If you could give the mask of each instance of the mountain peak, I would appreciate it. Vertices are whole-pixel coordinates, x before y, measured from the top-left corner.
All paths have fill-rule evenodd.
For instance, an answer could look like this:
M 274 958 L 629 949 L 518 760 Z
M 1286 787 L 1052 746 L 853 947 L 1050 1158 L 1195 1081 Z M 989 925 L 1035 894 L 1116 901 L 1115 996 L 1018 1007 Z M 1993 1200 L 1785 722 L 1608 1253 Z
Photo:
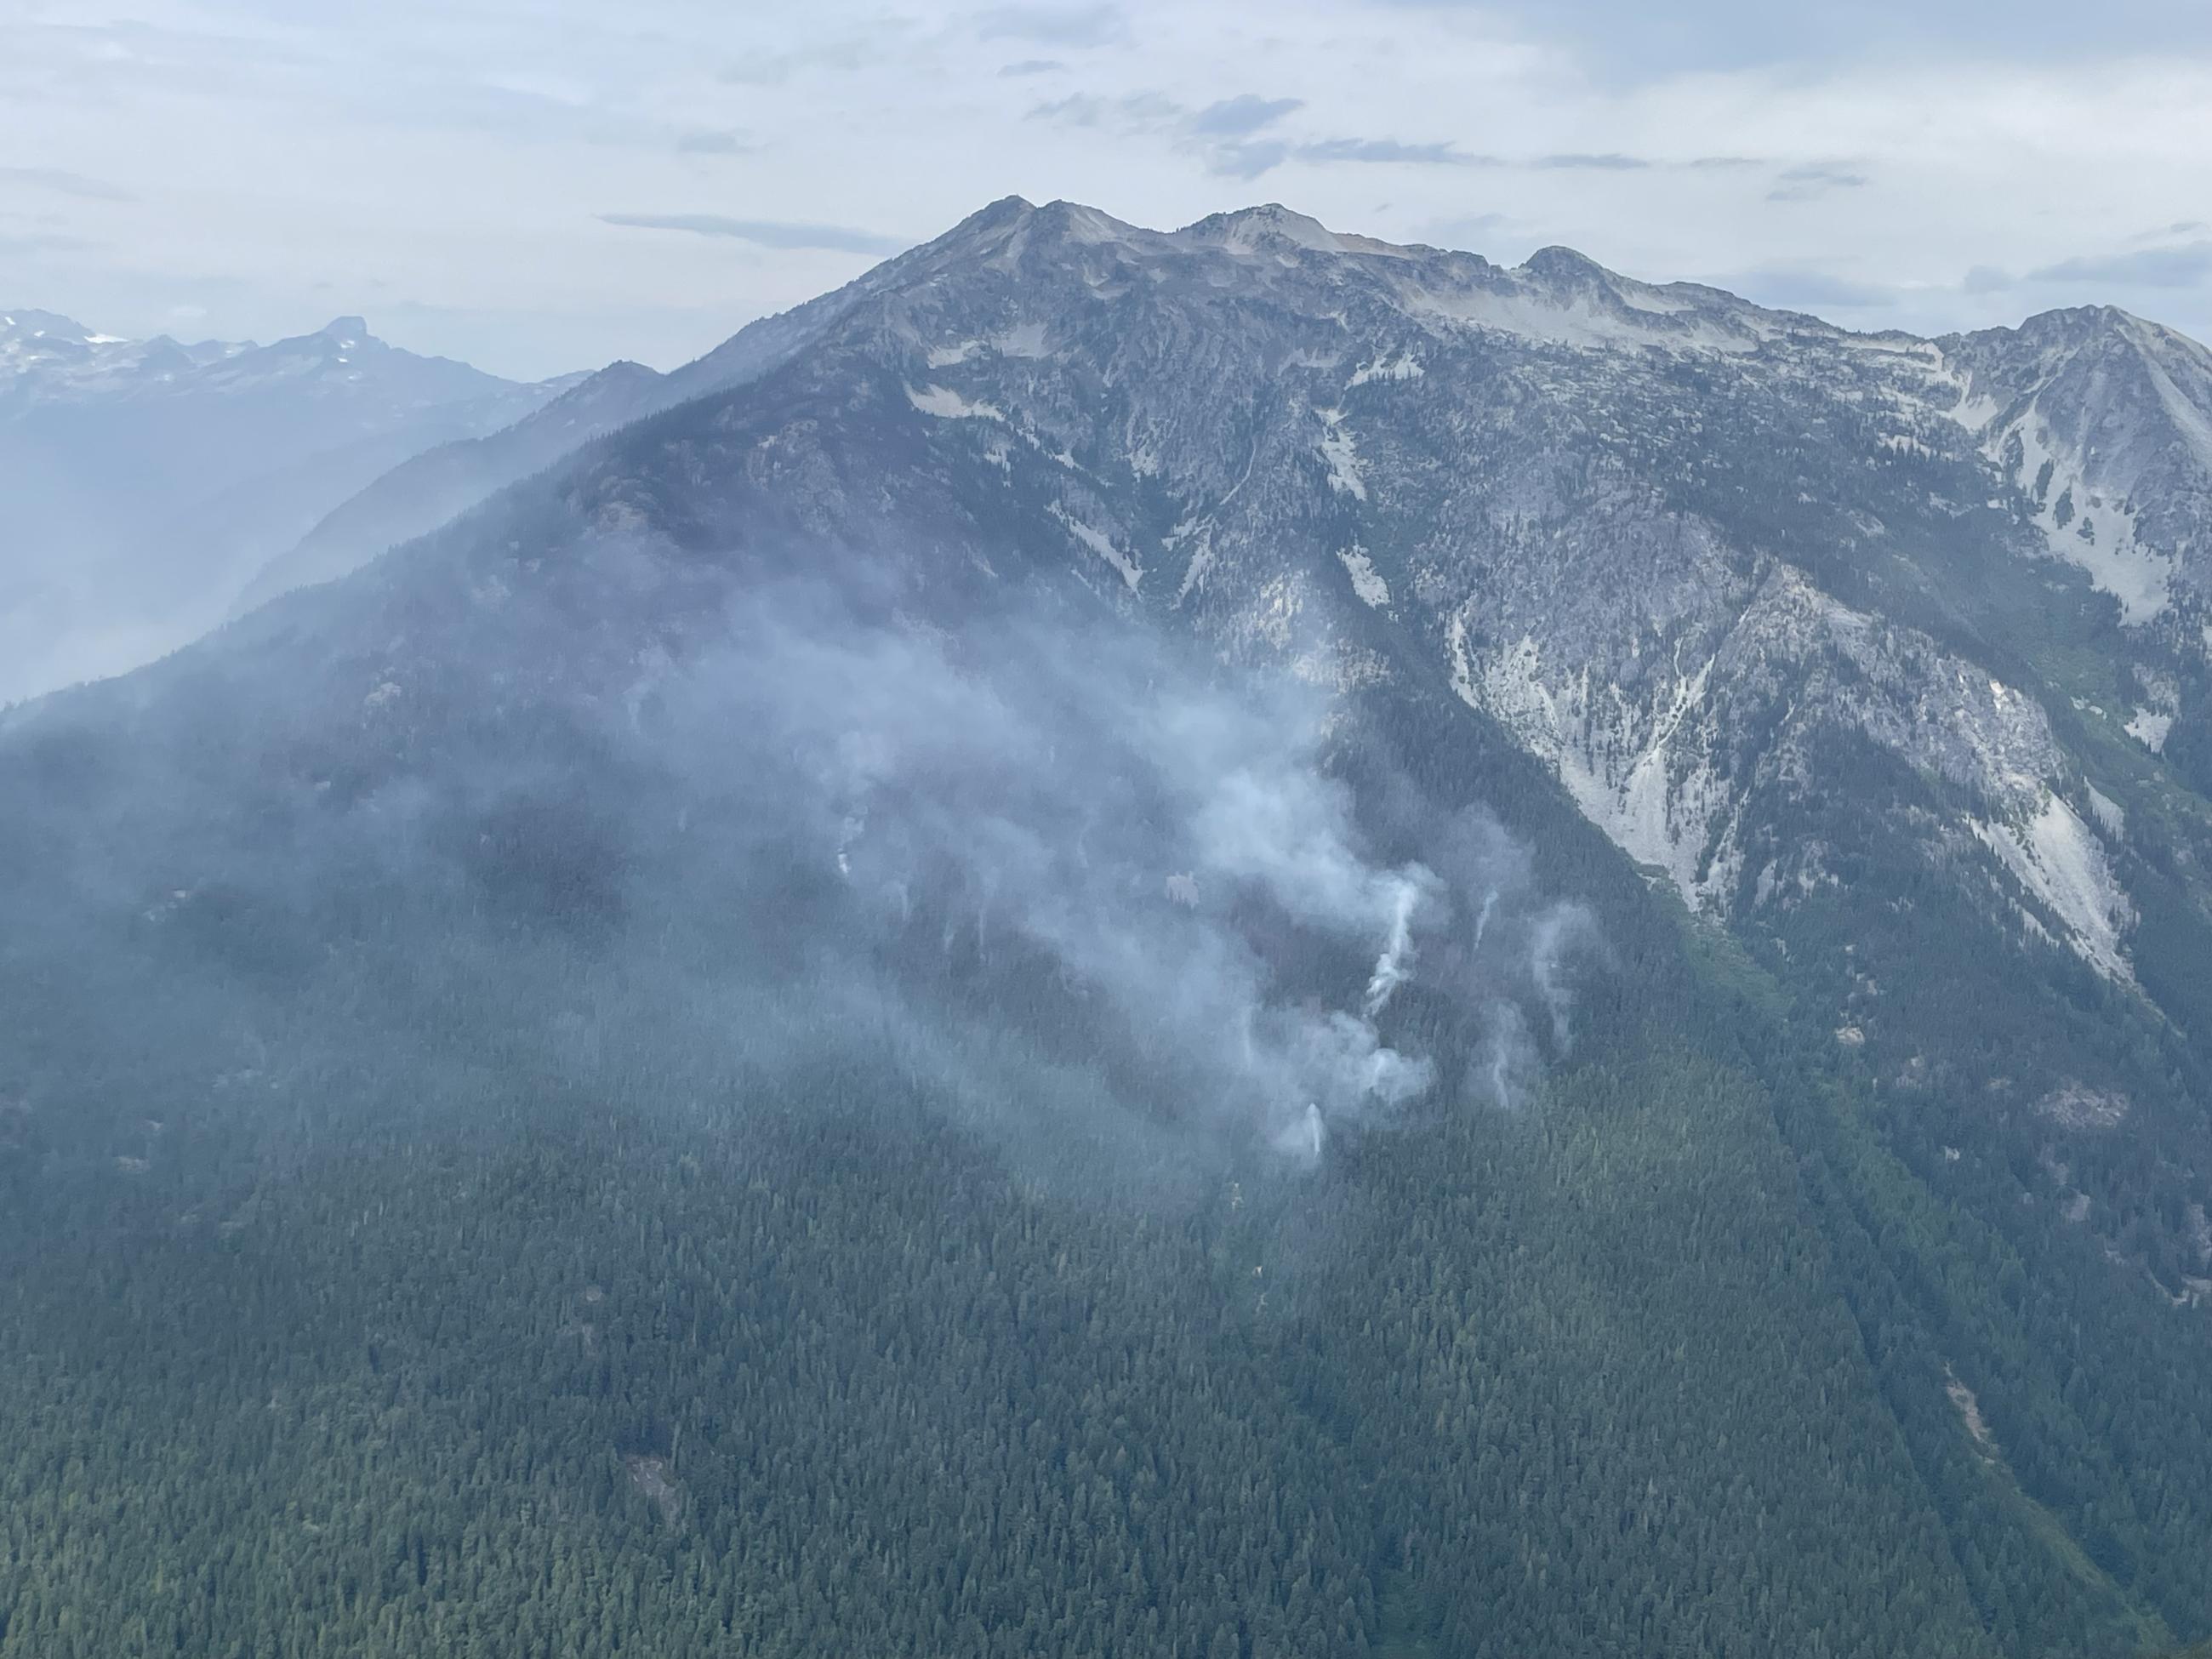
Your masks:
M 27 308 L 12 309 L 0 308 L 0 333 L 33 337 L 44 337 L 82 342 L 104 338 L 70 318 L 43 311 Z
M 963 218 L 940 236 L 924 246 L 945 247 L 968 243 L 1006 231 L 1038 212 L 1035 205 L 1018 195 L 1010 195 L 996 199 Z
M 1613 274 L 1584 254 L 1565 246 L 1553 245 L 1540 249 L 1531 254 L 1521 267 L 1524 271 L 1547 283 L 1561 286 L 1582 286 L 1608 282 Z
M 1035 205 L 1018 194 L 1009 194 L 990 203 L 963 221 L 960 228 L 990 228 L 1004 224 L 1036 211 Z
M 342 345 L 350 345 L 368 337 L 368 328 L 364 319 L 357 314 L 337 317 L 319 331 L 314 337 L 332 340 Z
M 1312 251 L 1334 252 L 1346 251 L 1346 241 L 1318 221 L 1274 202 L 1207 216 L 1176 233 L 1181 239 L 1247 252 L 1263 245 L 1289 245 Z

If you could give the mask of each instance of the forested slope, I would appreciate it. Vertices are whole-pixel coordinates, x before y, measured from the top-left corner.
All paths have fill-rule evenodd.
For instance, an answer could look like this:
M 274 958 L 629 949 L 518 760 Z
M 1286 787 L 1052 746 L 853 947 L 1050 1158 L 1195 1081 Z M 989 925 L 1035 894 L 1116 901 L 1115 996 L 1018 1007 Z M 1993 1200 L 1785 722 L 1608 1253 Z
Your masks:
M 1475 329 L 1429 373 L 1469 418 L 1359 438 L 1244 379 L 1173 410 L 1186 481 L 1221 489 L 1216 586 L 1145 585 L 1180 509 L 1096 410 L 1201 380 L 1176 349 L 1314 374 L 1304 310 L 1370 282 L 1272 243 L 1248 291 L 1234 223 L 1161 251 L 1218 284 L 1085 284 L 1081 331 L 931 345 L 916 326 L 983 319 L 1115 252 L 1093 215 L 1002 205 L 884 275 L 756 382 L 655 416 L 338 584 L 289 597 L 151 671 L 20 709 L 0 726 L 0 1243 L 2 1655 L 811 1653 L 2142 1655 L 2212 1632 L 2212 1386 L 2200 1276 L 2205 1070 L 2187 987 L 2204 937 L 2193 793 L 2061 695 L 2103 647 L 2086 580 L 1974 610 L 2013 533 L 1995 507 L 1943 540 L 1926 489 L 1980 483 L 1966 448 L 1849 464 L 1857 430 L 1727 452 L 1725 486 L 1680 502 L 1686 428 L 1607 459 L 1599 417 L 1684 386 L 1739 435 L 1777 405 L 1700 386 L 1711 364 L 1656 355 L 1626 374 Z M 1568 620 L 1515 694 L 1587 681 L 1648 693 L 1711 623 L 1713 737 L 1741 860 L 1634 860 L 1620 820 L 1469 655 L 1467 607 Z M 1407 543 L 1337 544 L 1353 513 L 1451 430 L 1499 489 L 1546 481 L 1512 525 L 1453 518 L 1483 579 L 1431 610 Z M 2103 831 L 2141 912 L 2106 952 L 2001 862 L 1996 787 L 2094 810 L 2091 763 L 2132 832 Z M 1830 520 L 1843 489 L 1892 490 L 1915 554 L 1855 559 Z M 1663 325 L 1778 352 L 1815 348 L 1721 295 Z M 1329 371 L 1411 388 L 1395 310 Z M 1912 708 L 1985 718 L 1971 764 L 1913 742 Z M 1559 261 L 1466 274 L 1467 295 L 1594 280 Z M 1596 629 L 1629 575 L 1674 635 Z

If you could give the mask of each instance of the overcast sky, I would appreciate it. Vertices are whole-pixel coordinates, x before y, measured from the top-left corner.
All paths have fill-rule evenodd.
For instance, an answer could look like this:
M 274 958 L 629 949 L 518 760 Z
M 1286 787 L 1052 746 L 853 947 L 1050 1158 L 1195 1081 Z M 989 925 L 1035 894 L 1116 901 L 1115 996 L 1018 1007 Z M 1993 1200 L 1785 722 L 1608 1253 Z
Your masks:
M 1139 223 L 1170 228 L 1223 208 L 1278 199 L 1345 230 L 1467 248 L 1509 264 L 1559 242 L 1642 278 L 1698 278 L 1860 327 L 1949 328 L 2010 321 L 2052 306 L 2109 301 L 2212 338 L 2212 6 L 2197 0 L 1317 0 L 762 5 L 745 0 L 0 0 L 0 304 L 58 310 L 111 333 L 271 338 L 359 312 L 384 338 L 531 377 L 630 356 L 666 368 L 1007 193 L 1081 200 Z

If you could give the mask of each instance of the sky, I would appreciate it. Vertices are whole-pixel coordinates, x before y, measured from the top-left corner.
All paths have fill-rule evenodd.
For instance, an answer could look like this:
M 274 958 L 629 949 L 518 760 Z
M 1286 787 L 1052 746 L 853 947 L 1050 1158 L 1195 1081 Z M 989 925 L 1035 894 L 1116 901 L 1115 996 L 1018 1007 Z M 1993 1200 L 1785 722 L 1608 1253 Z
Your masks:
M 1509 264 L 1559 243 L 1647 281 L 1699 280 L 1859 328 L 1934 331 L 2005 324 L 2057 306 L 2109 302 L 2212 339 L 2212 7 L 2196 0 L 1010 0 L 967 4 L 564 0 L 0 0 L 0 305 L 58 311 L 108 333 L 270 340 L 357 313 L 385 339 L 529 379 L 630 358 L 668 368 L 1006 195 L 1080 200 L 1138 224 L 1170 228 L 1219 210 L 1278 200 L 1341 230 L 1467 249 Z

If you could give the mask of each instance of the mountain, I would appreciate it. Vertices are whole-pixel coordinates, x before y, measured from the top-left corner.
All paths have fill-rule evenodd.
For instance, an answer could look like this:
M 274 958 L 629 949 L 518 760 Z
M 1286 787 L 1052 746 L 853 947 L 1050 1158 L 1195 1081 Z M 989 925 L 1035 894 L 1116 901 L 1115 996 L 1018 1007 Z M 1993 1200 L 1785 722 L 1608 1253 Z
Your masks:
M 483 437 L 459 439 L 414 457 L 337 507 L 293 547 L 272 559 L 246 583 L 234 608 L 242 613 L 286 591 L 343 576 L 400 543 L 424 535 L 597 437 L 635 420 L 721 389 L 745 385 L 781 365 L 848 310 L 899 280 L 914 254 L 890 261 L 854 282 L 785 313 L 756 320 L 711 352 L 664 377 L 635 363 L 618 362 L 579 381 L 547 405 L 505 429 Z
M 506 487 L 543 469 L 585 442 L 663 405 L 662 376 L 641 365 L 620 362 L 596 373 L 511 425 L 485 435 L 453 440 L 412 456 L 331 510 L 300 542 L 264 565 L 240 592 L 234 607 L 242 612 L 296 586 L 317 584 L 348 574 L 392 546 L 428 533 Z
M 2179 594 L 2201 605 L 2212 577 L 2212 352 L 2186 337 L 2108 307 L 2045 313 L 2016 331 L 1994 331 L 1943 343 L 1967 393 L 1959 413 L 2025 499 L 2056 556 L 2083 565 L 2100 587 L 2115 595 L 2129 623 L 2149 623 Z
M 340 501 L 410 455 L 450 438 L 497 430 L 561 392 L 562 383 L 524 387 L 447 360 L 417 356 L 374 338 L 360 318 L 340 318 L 317 333 L 267 345 L 120 340 L 47 313 L 0 313 L 0 485 L 7 493 L 11 553 L 0 650 L 0 700 L 133 666 L 193 639 L 220 620 L 240 582 Z
M 150 669 L 19 708 L 1 722 L 0 991 L 16 1017 L 0 1081 L 10 1304 L 5 1507 L 24 1527 L 0 1654 L 283 1638 L 294 1648 L 711 1651 L 2141 1654 L 2212 1632 L 2212 1029 L 2201 507 L 2202 349 L 2122 313 L 2066 313 L 1967 337 L 1858 335 L 1695 285 L 1640 283 L 1555 248 L 1516 266 L 1338 234 L 1277 206 L 1153 233 L 1074 204 L 1008 201 L 646 391 L 668 399 L 343 579 L 285 595 Z

